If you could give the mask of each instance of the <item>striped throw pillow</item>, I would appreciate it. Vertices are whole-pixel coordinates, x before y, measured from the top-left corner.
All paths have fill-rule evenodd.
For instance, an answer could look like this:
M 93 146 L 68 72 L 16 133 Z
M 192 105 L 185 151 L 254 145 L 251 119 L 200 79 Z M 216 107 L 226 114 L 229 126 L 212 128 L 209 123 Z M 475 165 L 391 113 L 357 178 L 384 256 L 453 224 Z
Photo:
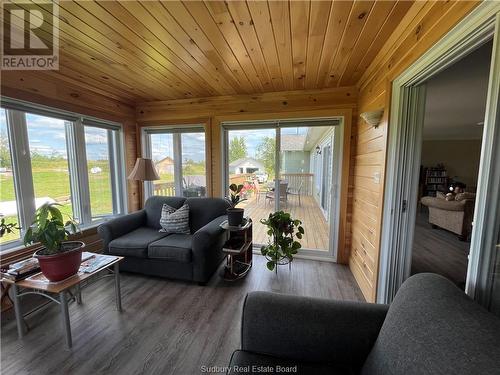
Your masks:
M 163 204 L 162 209 L 160 221 L 160 225 L 162 228 L 159 232 L 165 232 L 171 234 L 190 234 L 189 221 L 189 206 L 185 204 L 177 210 L 167 204 Z

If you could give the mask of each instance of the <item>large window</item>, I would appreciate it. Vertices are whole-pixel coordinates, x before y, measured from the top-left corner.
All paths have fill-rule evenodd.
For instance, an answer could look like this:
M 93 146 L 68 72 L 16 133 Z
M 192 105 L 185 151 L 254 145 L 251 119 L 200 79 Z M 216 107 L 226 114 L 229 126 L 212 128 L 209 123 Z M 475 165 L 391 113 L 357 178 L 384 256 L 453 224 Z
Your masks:
M 19 245 L 21 237 L 32 221 L 35 210 L 46 202 L 58 203 L 64 216 L 74 218 L 82 227 L 125 211 L 125 202 L 122 148 L 122 131 L 120 125 L 83 117 L 72 114 L 10 101 L 5 101 L 5 107 L 0 108 L 0 133 L 1 137 L 0 150 L 0 217 L 4 217 L 7 223 L 15 222 L 21 227 L 21 231 L 2 237 L 0 241 L 2 250 Z
M 144 145 L 144 153 L 147 157 L 152 159 L 160 176 L 160 180 L 154 181 L 146 184 L 146 195 L 180 196 L 189 197 L 206 197 L 206 168 L 205 145 L 205 133 L 203 127 L 190 127 L 181 129 L 167 128 L 146 128 L 143 133 Z

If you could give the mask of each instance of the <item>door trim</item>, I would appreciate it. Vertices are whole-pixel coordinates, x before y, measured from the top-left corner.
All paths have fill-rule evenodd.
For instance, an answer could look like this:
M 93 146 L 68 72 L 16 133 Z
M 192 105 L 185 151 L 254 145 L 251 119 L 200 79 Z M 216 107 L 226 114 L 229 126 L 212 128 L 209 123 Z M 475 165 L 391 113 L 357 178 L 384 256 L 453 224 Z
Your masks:
M 495 36 L 495 23 L 496 15 L 500 10 L 500 3 L 490 2 L 483 2 L 404 72 L 393 81 L 387 152 L 386 180 L 383 211 L 380 256 L 380 267 L 377 290 L 377 303 L 390 303 L 403 281 L 410 275 L 411 259 L 411 248 L 407 245 L 412 244 L 413 228 L 409 229 L 408 225 L 415 220 L 416 201 L 410 204 L 406 215 L 395 215 L 401 213 L 403 200 L 416 196 L 408 183 L 415 182 L 419 165 L 415 168 L 415 161 L 406 156 L 416 157 L 421 155 L 419 148 L 409 148 L 409 154 L 405 155 L 409 141 L 414 142 L 422 135 L 418 117 L 422 107 L 422 92 L 416 92 L 415 88 L 456 62 Z M 469 262 L 469 271 L 476 267 L 473 263 L 478 261 L 478 255 L 472 254 L 474 249 L 471 241 L 471 258 Z M 485 120 L 484 137 L 495 124 L 493 120 Z M 469 295 L 474 296 L 475 282 L 468 283 L 466 290 Z M 486 197 L 484 192 L 476 197 L 476 205 Z M 490 155 L 483 144 L 482 157 Z M 478 273 L 469 272 L 470 278 L 476 278 Z M 473 238 L 482 236 L 478 230 L 473 230 L 476 234 Z M 491 103 L 490 95 L 495 93 L 489 88 L 489 103 Z M 410 160 L 414 163 L 412 167 L 408 168 Z M 474 216 L 479 217 L 477 207 Z M 409 114 L 417 115 L 412 120 Z M 482 160 L 481 171 L 485 172 Z

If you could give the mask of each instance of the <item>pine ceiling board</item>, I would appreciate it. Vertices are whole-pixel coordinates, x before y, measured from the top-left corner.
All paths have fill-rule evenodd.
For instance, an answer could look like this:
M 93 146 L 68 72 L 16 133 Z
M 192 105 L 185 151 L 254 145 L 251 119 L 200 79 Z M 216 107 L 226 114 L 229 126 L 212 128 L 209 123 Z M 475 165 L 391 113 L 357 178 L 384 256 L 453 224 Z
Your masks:
M 334 3 L 330 1 L 312 1 L 310 7 L 310 15 L 309 22 L 306 67 L 305 87 L 308 89 L 315 88 L 318 76 L 318 68 L 321 58 L 321 52 L 323 47 L 331 9 Z
M 241 85 L 237 80 L 230 69 L 225 64 L 218 55 L 209 41 L 204 37 L 202 32 L 197 32 L 196 36 L 188 34 L 187 29 L 192 25 L 192 29 L 199 28 L 181 3 L 177 2 L 168 2 L 172 5 L 181 5 L 175 11 L 175 18 L 171 16 L 168 10 L 164 5 L 157 3 L 158 7 L 157 9 L 144 12 L 144 8 L 148 7 L 148 2 L 125 2 L 120 4 L 134 15 L 141 14 L 135 17 L 146 25 L 156 35 L 163 41 L 168 33 L 177 43 L 173 49 L 178 52 L 181 49 L 195 59 L 203 70 L 198 71 L 198 75 L 211 74 L 224 90 L 229 90 L 236 93 L 241 89 Z M 168 41 L 167 46 L 173 46 Z
M 285 89 L 282 73 L 278 56 L 272 24 L 267 1 L 247 1 L 247 5 L 254 28 L 258 38 L 259 43 L 275 87 L 281 91 Z
M 292 47 L 292 56 L 294 79 L 294 89 L 305 89 L 306 59 L 308 35 L 309 17 L 309 11 L 310 5 L 309 1 L 301 2 L 303 1 L 290 1 L 290 8 L 291 31 Z
M 204 2 L 200 1 L 190 1 L 183 3 L 186 8 L 205 34 L 209 39 L 220 54 L 231 68 L 241 71 L 246 77 L 251 84 L 253 89 L 251 92 L 262 92 L 262 83 L 259 78 L 235 27 L 232 23 L 228 24 L 223 33 L 212 16 Z M 226 9 L 224 4 L 222 3 L 223 8 Z
M 225 41 L 218 32 L 214 34 L 208 33 L 213 30 L 203 30 L 200 26 L 198 19 L 194 19 L 186 7 L 184 3 L 171 1 L 160 3 L 166 10 L 177 19 L 177 21 L 188 35 L 191 41 L 199 47 L 204 53 L 207 58 L 221 71 L 237 83 L 237 91 L 241 93 L 250 93 L 254 91 L 252 84 L 244 73 L 235 57 Z M 144 6 L 156 3 L 144 2 Z
M 61 36 L 59 43 L 60 52 L 59 57 L 59 61 L 61 65 L 65 65 L 74 66 L 79 65 L 81 70 L 84 74 L 98 79 L 104 76 L 114 79 L 118 85 L 123 85 L 124 90 L 131 89 L 129 82 L 122 82 L 121 79 L 130 75 L 130 71 L 128 71 L 117 63 L 106 56 L 93 51 L 89 55 L 88 51 L 83 51 L 84 45 L 76 44 L 72 41 L 68 41 L 65 37 Z M 139 89 L 139 93 L 142 97 L 157 98 L 162 98 L 161 92 L 147 94 L 147 90 L 143 91 Z M 47 32 L 41 28 L 40 32 L 40 37 L 44 40 L 52 40 L 52 34 Z M 142 82 L 137 81 L 138 88 L 141 88 Z
M 202 95 L 207 92 L 196 88 L 189 84 L 189 78 L 184 73 L 179 77 L 173 72 L 140 50 L 137 46 L 131 45 L 129 41 L 120 37 L 117 39 L 112 30 L 104 23 L 98 20 L 85 10 L 70 2 L 69 1 L 60 2 L 60 14 L 62 18 L 61 22 L 66 22 L 74 28 L 71 35 L 76 38 L 79 33 L 81 38 L 86 38 L 88 44 L 91 43 L 94 48 L 107 48 L 108 52 L 113 55 L 118 55 L 129 62 L 129 66 L 133 66 L 138 69 L 138 73 L 143 72 L 159 80 L 164 81 L 166 80 L 182 90 L 185 97 L 189 97 L 193 95 Z M 83 21 L 72 12 L 78 12 L 81 18 L 85 19 L 89 24 Z M 187 84 L 189 91 L 184 88 Z
M 327 81 L 330 73 L 330 66 L 332 65 L 349 17 L 353 4 L 352 2 L 344 1 L 338 1 L 338 0 L 333 3 L 327 29 L 319 66 L 318 71 L 317 87 L 325 87 Z
M 371 63 L 377 54 L 406 14 L 415 1 L 412 0 L 399 0 L 394 7 L 382 26 L 377 33 L 372 43 L 365 53 L 362 59 L 357 66 L 351 65 L 348 68 L 341 79 L 341 85 L 347 84 L 349 82 L 357 83 L 361 76 Z
M 107 57 L 126 65 L 131 72 L 134 72 L 133 77 L 138 77 L 143 76 L 151 82 L 155 82 L 155 86 L 163 89 L 167 93 L 172 92 L 171 96 L 175 96 L 184 95 L 188 97 L 192 95 L 185 95 L 185 92 L 178 88 L 179 85 L 175 85 L 177 78 L 170 72 L 164 68 L 160 69 L 166 74 L 162 75 L 158 70 L 140 62 L 136 57 L 123 48 L 118 48 L 114 42 L 102 35 L 61 6 L 60 11 L 61 20 L 59 25 L 61 39 L 65 39 L 84 47 L 88 51 L 94 50 Z M 104 76 L 101 82 L 104 85 L 109 84 L 109 77 Z M 139 79 L 139 82 L 143 83 L 144 79 Z M 146 92 L 150 91 L 146 88 Z
M 117 27 L 119 31 L 127 33 L 127 38 L 129 38 L 130 32 L 140 37 L 140 43 L 146 43 L 152 49 L 168 57 L 171 62 L 178 68 L 182 70 L 181 66 L 185 67 L 185 72 L 192 71 L 198 77 L 206 82 L 219 94 L 232 94 L 236 91 L 211 64 L 204 65 L 195 58 L 168 32 L 155 21 L 149 24 L 149 22 L 143 23 L 140 18 L 142 17 L 149 21 L 151 16 L 147 12 L 136 14 L 132 14 L 123 7 L 129 2 L 119 2 L 103 1 L 98 4 L 115 18 L 120 23 L 113 22 L 112 28 Z M 131 2 L 131 4 L 141 5 L 136 2 Z
M 276 91 L 280 91 L 281 83 L 271 75 L 262 52 L 260 44 L 254 29 L 252 20 L 245 2 L 226 2 L 225 4 L 242 40 L 251 59 L 260 77 L 264 77 L 265 82 L 270 82 L 275 92 Z
M 337 85 L 339 78 L 345 67 L 361 32 L 366 22 L 368 14 L 369 14 L 374 3 L 374 1 L 356 1 L 354 4 L 335 58 L 330 68 L 330 73 L 326 85 L 329 87 L 333 87 Z
M 346 75 L 351 75 L 351 71 L 355 69 L 370 46 L 378 32 L 384 24 L 395 5 L 397 1 L 391 1 L 387 0 L 385 1 L 379 1 L 375 2 L 372 9 L 366 17 L 366 21 L 348 59 L 345 62 L 344 66 L 339 67 L 340 74 L 333 79 L 332 85 L 340 85 L 342 78 Z
M 108 39 L 115 44 L 115 49 L 127 51 L 135 57 L 134 60 L 141 61 L 145 66 L 145 70 L 150 71 L 170 71 L 183 79 L 179 81 L 187 84 L 186 91 L 191 92 L 195 95 L 203 94 L 216 95 L 216 91 L 210 88 L 205 82 L 200 79 L 199 81 L 189 75 L 190 68 L 183 64 L 181 60 L 176 57 L 171 61 L 145 43 L 136 35 L 132 33 L 127 29 L 124 32 L 116 31 L 111 27 L 109 21 L 113 18 L 108 13 L 94 2 L 89 1 L 76 3 L 72 2 L 63 2 L 64 9 L 87 24 L 98 33 L 102 34 L 104 39 Z M 174 80 L 175 83 L 180 80 Z
M 273 31 L 278 55 L 284 84 L 286 90 L 293 90 L 294 86 L 294 81 L 292 57 L 292 51 L 290 18 L 289 1 L 268 1 Z

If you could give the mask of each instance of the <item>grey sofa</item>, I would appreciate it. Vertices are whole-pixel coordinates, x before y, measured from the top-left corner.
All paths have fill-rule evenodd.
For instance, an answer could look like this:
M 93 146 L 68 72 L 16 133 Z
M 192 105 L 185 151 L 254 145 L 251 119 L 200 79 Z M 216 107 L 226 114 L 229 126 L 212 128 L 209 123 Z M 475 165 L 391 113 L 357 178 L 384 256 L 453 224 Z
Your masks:
M 224 199 L 216 198 L 189 198 L 153 196 L 146 201 L 144 209 L 109 221 L 99 226 L 98 232 L 103 241 L 105 254 L 125 256 L 125 260 L 120 263 L 120 270 L 170 278 L 194 281 L 203 284 L 209 280 L 224 258 L 222 247 L 227 238 L 226 232 L 219 225 L 227 218 L 226 209 L 230 206 Z M 191 234 L 168 234 L 159 232 L 161 211 L 164 202 L 177 209 L 185 203 L 189 205 L 190 210 L 189 221 Z
M 277 373 L 276 367 L 295 369 L 294 373 L 307 374 L 353 374 L 380 375 L 399 374 L 404 375 L 419 374 L 500 374 L 500 319 L 474 302 L 448 280 L 435 274 L 416 274 L 404 283 L 390 306 L 319 299 L 258 292 L 249 293 L 244 303 L 241 332 L 242 349 L 234 352 L 230 364 L 231 373 L 235 373 L 235 365 L 241 373 L 252 374 L 269 366 L 267 373 Z

